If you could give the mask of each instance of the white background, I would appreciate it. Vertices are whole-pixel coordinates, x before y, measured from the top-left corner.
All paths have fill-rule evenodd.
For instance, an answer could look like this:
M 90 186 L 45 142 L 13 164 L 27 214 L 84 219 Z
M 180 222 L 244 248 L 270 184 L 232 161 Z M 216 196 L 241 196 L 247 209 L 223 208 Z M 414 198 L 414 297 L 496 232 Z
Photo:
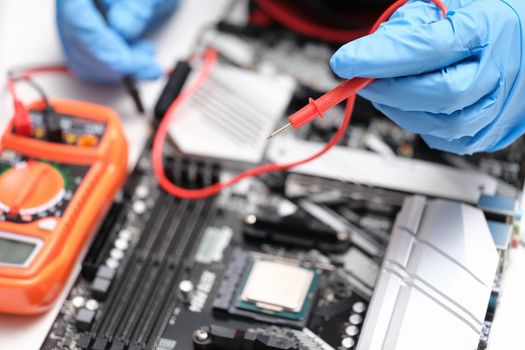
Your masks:
M 9 119 L 10 113 L 10 101 L 5 92 L 5 72 L 7 68 L 23 64 L 62 63 L 63 59 L 55 26 L 55 8 L 53 0 L 0 0 L 0 84 L 1 88 L 0 111 L 0 132 Z M 185 58 L 190 53 L 192 45 L 201 27 L 219 17 L 228 0 L 185 0 L 176 15 L 151 38 L 159 45 L 158 58 L 165 68 L 171 67 L 177 58 Z M 51 96 L 73 98 L 110 105 L 121 114 L 130 143 L 131 160 L 136 158 L 148 133 L 147 123 L 134 113 L 134 107 L 129 98 L 120 87 L 103 87 L 83 84 L 71 78 L 58 76 L 49 76 L 38 79 Z M 492 341 L 490 349 L 499 350 L 525 349 L 523 338 L 525 311 L 525 251 L 521 248 L 514 252 L 504 289 L 503 301 L 499 309 L 491 337 Z M 0 350 L 27 350 L 38 349 L 50 326 L 58 310 L 58 306 L 47 314 L 34 317 L 0 316 Z M 162 85 L 162 81 L 140 85 L 141 91 L 148 108 L 152 107 Z M 436 329 L 436 336 L 447 336 Z

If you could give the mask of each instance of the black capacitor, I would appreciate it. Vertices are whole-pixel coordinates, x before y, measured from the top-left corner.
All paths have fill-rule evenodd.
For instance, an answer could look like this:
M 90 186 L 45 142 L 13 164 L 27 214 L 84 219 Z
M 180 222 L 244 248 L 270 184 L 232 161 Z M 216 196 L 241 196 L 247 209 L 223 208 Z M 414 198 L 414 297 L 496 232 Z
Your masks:
M 86 333 L 82 333 L 79 337 L 76 345 L 82 349 L 88 349 L 91 345 L 93 339 L 92 338 L 90 334 Z
M 75 317 L 75 323 L 78 330 L 82 331 L 86 331 L 90 329 L 91 325 L 94 320 L 96 312 L 88 309 L 82 308 L 83 309 L 79 309 Z
M 96 277 L 93 281 L 91 285 L 91 290 L 93 294 L 93 296 L 97 298 L 97 299 L 104 300 L 108 292 L 111 285 L 111 280 L 106 279 L 98 277 Z

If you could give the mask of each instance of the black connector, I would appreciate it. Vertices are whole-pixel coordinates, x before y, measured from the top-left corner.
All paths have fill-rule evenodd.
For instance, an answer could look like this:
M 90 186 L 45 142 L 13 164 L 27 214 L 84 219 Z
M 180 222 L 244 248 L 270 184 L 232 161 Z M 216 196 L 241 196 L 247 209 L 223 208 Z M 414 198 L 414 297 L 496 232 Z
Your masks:
M 157 122 L 161 120 L 166 113 L 172 103 L 175 99 L 180 93 L 191 71 L 191 67 L 187 61 L 178 61 L 174 69 L 170 74 L 167 82 L 155 106 L 154 113 L 154 117 Z
M 46 140 L 50 142 L 59 143 L 63 143 L 63 131 L 60 124 L 60 118 L 56 114 L 54 110 L 51 105 L 47 104 L 43 112 L 43 118 L 45 129 Z

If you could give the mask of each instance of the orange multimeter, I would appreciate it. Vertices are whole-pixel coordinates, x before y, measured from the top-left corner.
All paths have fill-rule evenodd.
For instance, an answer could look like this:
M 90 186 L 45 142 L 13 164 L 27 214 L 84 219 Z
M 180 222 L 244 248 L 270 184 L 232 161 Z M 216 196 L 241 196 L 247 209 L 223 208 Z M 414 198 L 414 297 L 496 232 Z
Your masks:
M 127 174 L 127 143 L 117 114 L 107 107 L 75 101 L 51 101 L 52 110 L 42 101 L 29 106 L 32 129 L 32 137 L 17 135 L 13 130 L 13 122 L 8 126 L 0 144 L 0 313 L 35 314 L 48 310 L 65 285 L 75 264 L 84 251 L 101 218 L 111 203 L 114 196 L 124 182 Z M 48 125 L 53 125 L 53 136 Z

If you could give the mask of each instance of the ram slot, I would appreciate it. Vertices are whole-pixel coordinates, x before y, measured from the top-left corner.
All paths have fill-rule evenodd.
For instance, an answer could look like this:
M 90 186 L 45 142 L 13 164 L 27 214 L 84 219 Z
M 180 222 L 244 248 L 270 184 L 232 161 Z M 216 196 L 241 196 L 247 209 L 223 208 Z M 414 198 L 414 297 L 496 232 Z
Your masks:
M 99 266 L 103 263 L 109 250 L 113 245 L 112 239 L 115 234 L 114 228 L 116 224 L 120 219 L 120 215 L 124 206 L 122 202 L 114 202 L 111 207 L 96 236 L 87 253 L 82 265 L 82 276 L 88 280 L 93 279 Z
M 157 294 L 150 299 L 150 303 L 143 314 L 139 325 L 134 332 L 133 339 L 131 345 L 138 348 L 144 348 L 151 338 L 152 331 L 165 314 L 170 314 L 173 310 L 165 307 L 169 303 L 172 291 L 176 291 L 176 283 L 179 278 L 186 259 L 198 238 L 203 227 L 208 222 L 208 218 L 212 209 L 213 200 L 208 199 L 199 201 L 192 212 L 186 213 L 192 219 L 185 225 L 180 226 L 176 238 L 169 243 L 165 248 L 166 253 L 164 261 L 166 265 L 165 273 L 158 282 Z
M 106 345 L 112 341 L 114 333 L 128 304 L 130 296 L 135 292 L 136 284 L 140 282 L 142 278 L 144 267 L 147 263 L 145 259 L 151 246 L 160 232 L 160 228 L 165 219 L 170 214 L 170 209 L 175 200 L 172 197 L 162 196 L 158 201 L 153 210 L 153 213 L 147 224 L 134 252 L 128 261 L 122 274 L 110 291 L 105 307 L 102 311 L 102 316 L 94 324 L 90 333 L 95 339 L 94 349 L 105 349 Z
M 117 331 L 117 338 L 120 343 L 127 344 L 149 301 L 158 290 L 158 285 L 164 277 L 165 269 L 165 257 L 167 253 L 167 249 L 176 238 L 179 233 L 179 227 L 184 227 L 189 225 L 194 211 L 193 206 L 199 206 L 199 203 L 185 201 L 181 201 L 179 206 L 170 211 L 170 215 L 167 216 L 160 230 L 161 232 L 149 253 L 147 260 L 148 265 L 143 280 L 136 286 L 137 292 L 129 302 L 132 306 L 127 311 L 123 318 L 124 322 L 122 322 Z
M 202 201 L 204 204 L 203 209 L 198 215 L 192 214 L 194 219 L 192 227 L 184 227 L 184 234 L 180 236 L 182 239 L 178 242 L 171 242 L 174 244 L 173 248 L 174 254 L 170 255 L 168 259 L 168 266 L 172 267 L 175 273 L 176 278 L 172 286 L 176 286 L 182 278 L 182 273 L 185 266 L 187 266 L 194 248 L 204 229 L 211 223 L 217 212 L 217 208 L 214 205 L 214 199 L 207 199 Z M 147 348 L 153 348 L 156 343 L 161 337 L 178 302 L 177 288 L 167 288 L 165 297 L 162 301 L 158 301 L 157 309 L 163 308 L 161 313 L 151 314 L 151 317 L 157 316 L 157 321 L 152 330 L 149 339 L 139 338 L 137 333 L 134 339 L 134 343 Z

